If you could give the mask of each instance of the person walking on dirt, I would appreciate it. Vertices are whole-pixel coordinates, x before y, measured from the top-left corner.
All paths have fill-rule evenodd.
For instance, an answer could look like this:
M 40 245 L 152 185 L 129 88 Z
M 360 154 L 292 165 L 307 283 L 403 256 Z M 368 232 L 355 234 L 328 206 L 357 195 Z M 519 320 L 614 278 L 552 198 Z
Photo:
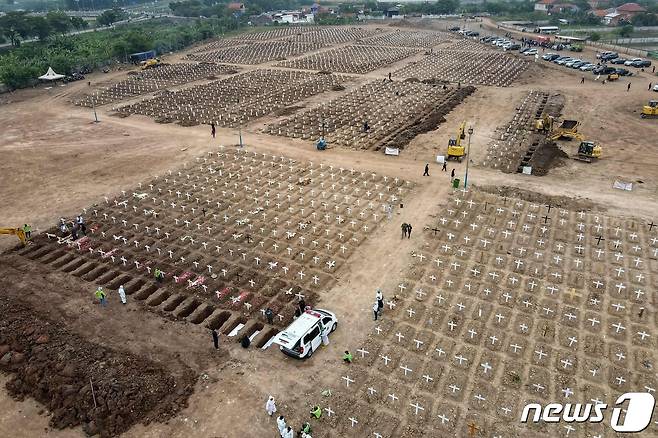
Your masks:
M 627 92 L 630 91 L 631 85 L 630 81 L 627 86 Z
M 121 302 L 125 305 L 127 302 L 126 297 L 125 290 L 123 285 L 121 285 L 118 290 Z
M 442 171 L 447 172 L 447 160 L 444 159 L 442 167 Z
M 370 128 L 367 121 L 364 121 L 363 128 L 363 132 L 368 132 Z
M 99 304 L 104 307 L 107 304 L 106 299 L 106 294 L 103 289 L 103 288 L 99 286 L 96 291 L 95 293 L 95 297 L 99 300 Z
M 407 236 L 409 239 L 412 231 L 412 225 L 410 224 L 408 224 L 407 229 Z
M 402 238 L 406 237 L 408 224 L 407 223 L 403 223 L 401 227 L 402 233 Z
M 585 78 L 583 75 L 581 78 L 581 82 L 579 83 L 584 84 L 585 82 Z
M 265 312 L 265 314 L 268 324 L 273 324 L 273 313 L 272 309 L 268 307 Z
M 454 167 L 451 171 L 451 183 L 454 180 L 455 176 L 455 171 Z
M 379 312 L 379 305 L 377 301 L 375 301 L 372 308 L 374 316 L 374 321 L 377 321 Z
M 72 223 L 71 233 L 72 239 L 73 241 L 77 240 L 79 227 L 77 223 Z
M 652 83 L 650 82 L 648 87 L 648 91 L 651 91 L 652 87 Z
M 388 77 L 389 81 L 392 81 L 392 77 L 391 77 L 392 75 L 390 71 L 388 74 Z
M 429 165 L 430 164 L 426 163 L 424 171 L 423 176 L 430 176 L 429 173 Z
M 267 412 L 270 417 L 277 411 L 275 399 L 271 396 L 269 396 L 268 400 L 265 407 Z
M 216 127 L 214 123 L 215 122 L 211 122 L 211 135 L 213 139 L 216 137 Z
M 279 416 L 277 419 L 277 428 L 278 426 L 280 436 L 284 437 L 284 432 L 286 431 L 287 425 L 284 416 Z
M 27 225 L 29 224 L 25 224 L 24 223 L 23 230 L 27 239 L 30 239 L 31 237 L 31 226 Z
M 214 347 L 217 351 L 219 344 L 219 336 L 216 330 L 215 329 L 211 329 L 211 331 Z
M 293 429 L 289 426 L 287 426 L 287 427 L 283 434 L 282 433 L 282 438 L 294 438 L 294 433 Z

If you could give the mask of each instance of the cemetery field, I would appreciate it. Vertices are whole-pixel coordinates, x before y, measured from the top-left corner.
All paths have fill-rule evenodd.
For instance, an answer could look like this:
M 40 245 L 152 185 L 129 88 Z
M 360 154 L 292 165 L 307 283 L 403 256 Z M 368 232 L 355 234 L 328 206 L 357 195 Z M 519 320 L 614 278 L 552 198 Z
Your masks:
M 646 91 L 647 73 L 634 76 L 630 92 L 624 82 L 602 85 L 589 77 L 581 86 L 579 73 L 544 66 L 445 31 L 448 22 L 430 26 L 372 26 L 285 28 L 212 41 L 163 58 L 168 66 L 142 71 L 135 68 L 91 75 L 84 81 L 1 94 L 0 226 L 33 225 L 33 237 L 25 248 L 8 235 L 0 239 L 0 436 L 82 437 L 88 435 L 139 437 L 277 437 L 276 421 L 264 412 L 268 395 L 275 396 L 279 413 L 298 431 L 314 404 L 322 407 L 323 417 L 312 422 L 314 437 L 616 437 L 607 424 L 520 424 L 521 413 L 526 403 L 609 403 L 625 392 L 655 392 L 656 289 L 658 277 L 658 153 L 651 146 L 657 124 L 640 118 L 636 110 L 652 96 Z M 292 322 L 300 297 L 307 305 L 335 312 L 339 322 L 328 343 L 303 362 L 283 355 L 272 338 Z M 603 146 L 603 158 L 591 164 L 574 161 L 577 141 L 548 144 L 533 128 L 535 119 L 545 114 L 581 121 L 579 132 Z M 468 159 L 448 162 L 445 173 L 437 161 L 462 122 L 473 128 Z M 81 213 L 89 231 L 75 239 L 57 228 L 60 217 L 70 221 Z M 384 292 L 384 310 L 376 322 L 372 310 L 377 286 Z M 108 306 L 100 307 L 93 294 L 100 285 L 108 294 Z M 324 134 L 329 148 L 318 152 L 314 143 Z M 631 192 L 612 188 L 615 181 L 633 184 Z M 410 238 L 400 236 L 403 222 L 414 226 Z M 219 349 L 214 350 L 210 328 L 219 331 Z M 345 349 L 355 356 L 352 364 L 340 361 Z M 450 174 L 453 168 L 461 186 L 453 189 Z M 127 305 L 119 301 L 119 285 L 126 290 Z M 166 273 L 163 282 L 154 278 L 156 268 Z M 388 147 L 399 149 L 399 156 L 383 154 Z M 251 339 L 249 349 L 239 345 L 243 336 Z M 532 176 L 518 172 L 529 164 Z M 645 433 L 658 434 L 653 422 Z

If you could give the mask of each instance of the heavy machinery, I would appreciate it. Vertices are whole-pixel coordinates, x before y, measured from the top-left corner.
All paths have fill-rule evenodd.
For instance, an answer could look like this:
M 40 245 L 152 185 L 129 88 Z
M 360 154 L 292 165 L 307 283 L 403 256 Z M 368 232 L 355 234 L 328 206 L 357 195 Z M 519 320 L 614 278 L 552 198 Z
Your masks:
M 158 67 L 162 65 L 162 63 L 159 58 L 153 58 L 142 62 L 141 65 L 141 70 L 145 70 Z
M 558 127 L 547 135 L 547 141 L 553 141 L 561 139 L 575 139 L 580 141 L 578 149 L 578 155 L 574 159 L 588 163 L 601 157 L 602 153 L 602 147 L 593 142 L 585 140 L 584 135 L 578 132 L 578 126 L 581 124 L 576 120 L 563 120 L 559 127 Z
M 27 245 L 27 240 L 26 235 L 23 229 L 19 228 L 0 228 L 0 234 L 11 235 L 16 235 L 23 245 Z
M 448 142 L 447 156 L 447 160 L 454 159 L 461 162 L 465 154 L 465 149 L 463 145 L 462 147 L 461 141 L 465 139 L 465 133 L 466 121 L 463 121 L 459 127 L 458 132 L 456 137 L 451 137 Z
M 610 82 L 619 80 L 619 74 L 617 73 L 611 73 L 607 75 L 607 81 L 609 81 Z
M 563 120 L 560 126 L 550 132 L 547 137 L 548 140 L 551 141 L 557 140 L 561 138 L 577 138 L 582 140 L 582 136 L 577 132 L 578 127 L 580 123 L 575 120 Z
M 602 148 L 598 145 L 593 142 L 589 141 L 581 141 L 578 150 L 578 157 L 574 158 L 580 161 L 591 162 L 596 159 L 600 158 L 602 153 Z
M 547 133 L 552 131 L 553 127 L 554 118 L 548 114 L 544 114 L 542 118 L 535 121 L 535 130 L 539 132 L 542 132 Z
M 648 105 L 643 106 L 641 116 L 643 118 L 654 118 L 658 117 L 658 100 L 652 100 L 648 102 Z

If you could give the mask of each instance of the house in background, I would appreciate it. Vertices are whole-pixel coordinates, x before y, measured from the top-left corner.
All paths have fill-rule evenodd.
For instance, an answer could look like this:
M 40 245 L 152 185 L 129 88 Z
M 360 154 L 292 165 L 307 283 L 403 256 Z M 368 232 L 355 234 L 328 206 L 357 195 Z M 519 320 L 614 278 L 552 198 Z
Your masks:
M 576 5 L 569 3 L 554 3 L 550 11 L 552 13 L 577 12 L 581 9 Z
M 244 4 L 245 3 L 232 2 L 227 4 L 227 8 L 234 13 L 237 13 L 242 14 L 245 12 L 246 8 Z
M 645 8 L 636 3 L 626 3 L 610 10 L 604 15 L 603 20 L 604 24 L 611 26 L 616 26 L 622 23 L 630 23 L 633 17 L 639 14 L 642 14 L 648 12 Z
M 549 13 L 551 10 L 554 4 L 558 3 L 559 0 L 541 0 L 537 2 L 536 2 L 534 6 L 534 10 L 538 12 L 540 12 Z

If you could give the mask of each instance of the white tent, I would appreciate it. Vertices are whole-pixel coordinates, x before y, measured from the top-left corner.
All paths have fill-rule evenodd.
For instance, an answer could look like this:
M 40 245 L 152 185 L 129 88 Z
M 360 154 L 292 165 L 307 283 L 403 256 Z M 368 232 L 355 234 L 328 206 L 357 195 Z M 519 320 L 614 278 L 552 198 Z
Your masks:
M 64 78 L 66 76 L 59 74 L 55 73 L 51 67 L 49 67 L 47 73 L 39 77 L 39 79 L 43 80 L 52 81 Z

